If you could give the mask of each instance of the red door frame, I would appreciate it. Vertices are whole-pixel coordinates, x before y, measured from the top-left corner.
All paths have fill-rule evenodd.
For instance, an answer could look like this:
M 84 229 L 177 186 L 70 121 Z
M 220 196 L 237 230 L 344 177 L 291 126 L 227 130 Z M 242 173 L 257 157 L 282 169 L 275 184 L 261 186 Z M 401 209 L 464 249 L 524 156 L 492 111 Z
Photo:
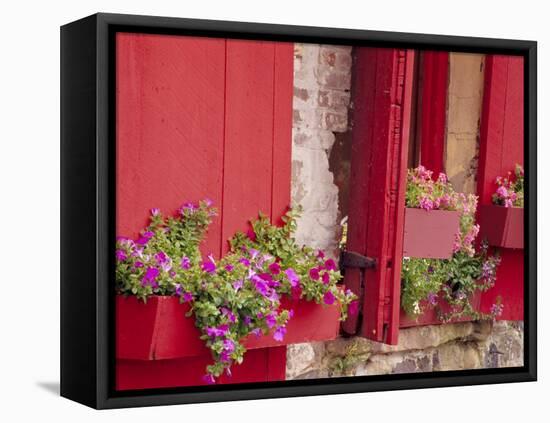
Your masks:
M 397 343 L 399 324 L 400 296 L 400 278 L 403 243 L 405 189 L 412 100 L 415 52 L 411 50 L 371 48 L 359 48 L 356 52 L 356 68 L 354 84 L 354 127 L 352 143 L 352 157 L 350 183 L 350 203 L 355 206 L 350 210 L 347 250 L 374 258 L 377 262 L 375 268 L 363 270 L 352 268 L 346 269 L 345 284 L 362 298 L 362 320 L 352 315 L 343 325 L 344 332 L 355 334 L 360 323 L 360 333 L 367 338 L 392 344 Z

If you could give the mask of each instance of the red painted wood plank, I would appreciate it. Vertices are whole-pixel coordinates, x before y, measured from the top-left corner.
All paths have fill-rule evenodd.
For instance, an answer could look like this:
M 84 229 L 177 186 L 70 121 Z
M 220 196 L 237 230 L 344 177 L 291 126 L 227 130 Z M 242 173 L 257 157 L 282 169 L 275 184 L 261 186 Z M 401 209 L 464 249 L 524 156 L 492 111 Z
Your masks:
M 117 360 L 116 367 L 116 379 L 115 384 L 117 390 L 133 390 L 178 387 L 207 385 L 203 380 L 204 370 L 208 364 L 211 364 L 211 357 L 207 355 L 191 357 L 181 359 L 148 361 L 138 360 Z M 240 365 L 235 365 L 231 367 L 232 376 L 222 375 L 216 383 L 221 384 L 261 382 L 276 380 L 284 380 L 284 373 L 286 361 L 286 347 L 253 350 L 248 352 L 245 361 Z
M 117 205 L 116 228 L 117 235 L 135 237 L 148 221 L 150 207 L 158 207 L 170 214 L 184 202 L 210 198 L 220 207 L 222 184 L 224 61 L 224 41 L 204 38 L 118 33 L 117 38 L 117 170 Z M 208 233 L 205 249 L 219 254 L 221 229 L 217 220 Z
M 287 211 L 290 204 L 291 180 L 291 153 L 293 96 L 294 48 L 294 43 L 275 43 L 274 80 L 273 132 L 272 153 L 272 196 L 271 219 L 273 223 L 280 223 L 280 217 Z
M 274 67 L 275 49 L 273 43 L 254 41 L 227 40 L 227 54 L 225 124 L 223 211 L 222 238 L 224 242 L 221 248 L 226 252 L 228 248 L 226 241 L 237 231 L 246 231 L 248 220 L 256 218 L 259 210 L 271 217 L 272 199 L 272 184 L 274 108 Z
M 400 273 L 402 256 L 404 217 L 404 196 L 410 122 L 414 52 L 394 49 L 360 48 L 357 52 L 357 78 L 355 82 L 355 103 L 351 184 L 351 202 L 357 206 L 350 212 L 348 249 L 377 259 L 377 267 L 365 271 L 362 313 L 362 334 L 371 339 L 392 343 L 397 343 L 399 321 Z M 355 291 L 360 292 L 361 274 L 356 270 L 346 272 L 345 284 Z M 343 325 L 348 334 L 353 332 L 355 322 L 351 321 Z
M 433 170 L 436 175 L 440 172 L 444 172 L 444 159 L 447 101 L 448 88 L 449 56 L 449 52 L 429 51 L 425 51 L 421 53 L 422 55 L 422 64 L 421 69 L 422 75 L 421 96 L 422 100 L 421 107 L 421 124 L 420 133 L 421 139 L 420 148 L 421 152 L 420 157 L 420 163 L 430 170 Z
M 524 64 L 523 57 L 488 55 L 486 59 L 485 81 L 480 133 L 480 156 L 478 172 L 478 194 L 480 198 L 480 204 L 489 204 L 496 187 L 494 183 L 497 176 L 501 176 L 514 169 L 516 163 L 523 164 L 524 157 L 523 150 L 523 135 L 524 116 L 523 112 Z M 523 250 L 515 250 L 501 249 L 502 262 L 497 271 L 496 285 L 482 296 L 481 307 L 482 312 L 489 312 L 492 304 L 501 300 L 504 306 L 503 313 L 499 318 L 503 320 L 522 320 L 524 315 L 524 303 L 523 298 L 524 282 L 523 278 L 524 254 Z
M 286 372 L 287 346 L 278 346 L 280 347 L 267 348 L 267 381 L 282 381 L 286 379 Z

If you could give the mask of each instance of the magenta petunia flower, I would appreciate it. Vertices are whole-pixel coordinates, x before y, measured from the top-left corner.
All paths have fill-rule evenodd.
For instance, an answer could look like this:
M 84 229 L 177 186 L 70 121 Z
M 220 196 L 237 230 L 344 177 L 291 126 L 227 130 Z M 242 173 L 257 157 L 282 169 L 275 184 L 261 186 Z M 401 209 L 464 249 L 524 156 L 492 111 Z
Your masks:
M 250 326 L 251 322 L 252 322 L 252 318 L 250 316 L 246 316 L 243 318 L 243 322 L 245 326 Z
M 300 281 L 298 276 L 294 270 L 295 269 L 289 268 L 285 270 L 285 273 L 290 283 L 291 287 L 293 287 L 293 288 L 298 286 Z
M 268 292 L 268 286 L 265 282 L 264 280 L 257 276 L 253 276 L 252 280 L 257 291 L 263 296 L 267 296 Z
M 158 264 L 162 264 L 168 261 L 168 257 L 163 251 L 159 251 L 159 252 L 154 254 L 154 256 Z
M 330 280 L 330 274 L 328 272 L 324 272 L 322 276 L 322 281 L 325 285 L 329 284 Z
M 250 266 L 250 262 L 249 260 L 245 258 L 241 258 L 240 260 L 239 258 L 239 262 L 245 266 Z
M 322 259 L 326 258 L 325 257 L 325 253 L 321 250 L 318 250 L 317 257 L 317 258 Z
M 253 248 L 249 249 L 249 253 L 251 257 L 253 260 L 259 255 L 259 251 L 255 249 L 251 249 Z
M 279 264 L 280 263 L 275 262 L 269 265 L 269 270 L 273 275 L 277 275 L 281 272 L 281 268 Z
M 335 300 L 335 296 L 334 295 L 331 291 L 327 291 L 324 295 L 323 299 L 324 299 L 325 304 L 330 305 L 332 305 L 333 304 Z
M 268 314 L 265 318 L 266 323 L 269 329 L 273 328 L 277 323 L 276 316 L 273 312 L 272 314 Z
M 191 267 L 191 263 L 189 258 L 185 256 L 183 256 L 180 263 L 180 267 L 185 270 L 187 270 Z
M 222 315 L 227 316 L 230 322 L 231 321 L 232 323 L 236 322 L 236 317 L 234 313 L 230 310 L 224 307 L 221 308 Z
M 273 339 L 279 342 L 283 341 L 284 336 L 286 333 L 286 327 L 282 326 L 278 326 L 273 335 Z
M 152 216 L 156 216 L 160 215 L 160 209 L 158 208 L 152 208 L 150 211 L 150 212 Z
M 144 265 L 141 261 L 137 261 L 134 263 L 134 267 L 136 268 L 140 268 L 144 267 Z
M 211 261 L 204 261 L 202 265 L 202 270 L 207 272 L 210 273 L 214 273 L 216 270 L 216 264 Z
M 330 270 L 331 270 L 335 271 L 337 268 L 336 264 L 334 260 L 329 258 L 325 262 L 325 269 Z
M 207 198 L 204 201 L 207 207 L 211 207 L 213 205 L 213 201 L 211 199 Z
M 224 350 L 230 353 L 234 351 L 235 349 L 235 345 L 233 341 L 229 339 L 225 339 L 223 342 L 223 346 Z
M 203 381 L 208 384 L 213 384 L 215 383 L 215 379 L 214 376 L 210 374 L 207 374 L 202 377 Z
M 258 276 L 263 279 L 263 280 L 267 282 L 271 282 L 273 279 L 270 273 L 259 273 Z
M 243 280 L 238 280 L 233 282 L 233 288 L 237 291 L 243 287 Z
M 149 238 L 142 236 L 141 236 L 136 240 L 136 244 L 142 245 L 146 245 L 148 243 L 149 239 Z
M 124 251 L 119 249 L 120 250 L 116 250 L 115 254 L 117 261 L 123 261 L 127 259 L 127 256 L 125 252 Z
M 193 301 L 193 297 L 192 293 L 188 292 L 185 292 L 183 295 L 183 300 L 186 302 L 191 302 Z
M 248 229 L 247 232 L 247 236 L 252 242 L 256 241 L 256 236 L 255 232 L 251 229 Z
M 220 354 L 220 360 L 223 362 L 229 362 L 230 360 L 230 353 L 227 351 L 223 350 Z
M 234 268 L 235 267 L 231 264 L 226 264 L 228 265 L 224 265 L 226 266 L 224 267 L 226 271 L 231 272 Z
M 156 279 L 160 273 L 158 269 L 154 267 L 148 267 L 142 280 L 142 285 L 146 285 L 147 284 L 152 285 L 152 286 L 156 284 Z
M 309 275 L 311 279 L 315 280 L 319 280 L 320 276 L 320 274 L 318 268 L 317 269 L 316 267 L 309 270 Z

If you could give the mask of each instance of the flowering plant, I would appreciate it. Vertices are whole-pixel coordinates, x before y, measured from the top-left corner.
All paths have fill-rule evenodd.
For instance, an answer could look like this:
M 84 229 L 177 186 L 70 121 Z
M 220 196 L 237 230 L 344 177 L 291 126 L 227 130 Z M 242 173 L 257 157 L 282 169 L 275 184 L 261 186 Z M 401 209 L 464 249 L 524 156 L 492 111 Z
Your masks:
M 479 232 L 479 226 L 475 222 L 475 214 L 477 207 L 477 196 L 470 194 L 456 193 L 444 173 L 440 173 L 435 181 L 431 172 L 420 166 L 408 171 L 406 195 L 406 206 L 421 208 L 428 210 L 451 210 L 458 211 L 460 215 L 459 226 L 453 247 L 453 256 L 449 259 L 404 258 L 402 269 L 402 306 L 408 314 L 416 316 L 424 312 L 423 307 L 437 307 L 440 295 L 451 307 L 451 313 L 439 316 L 442 320 L 447 321 L 462 315 L 468 315 L 476 319 L 486 317 L 475 311 L 470 303 L 471 296 L 477 291 L 485 291 L 494 285 L 497 267 L 500 261 L 499 256 L 489 256 L 486 245 L 482 245 L 480 251 L 476 252 L 474 242 Z M 501 306 L 494 311 L 503 311 Z
M 341 305 L 342 319 L 346 316 L 348 306 L 357 298 L 349 291 L 343 292 L 335 286 L 341 278 L 334 261 L 320 251 L 315 254 L 310 248 L 297 246 L 291 235 L 296 227 L 297 212 L 291 210 L 285 215 L 283 227 L 273 226 L 263 214 L 252 224 L 253 230 L 247 235 L 238 232 L 230 242 L 231 251 L 217 261 L 211 253 L 205 258 L 201 257 L 199 246 L 216 212 L 209 200 L 195 204 L 185 204 L 174 217 L 164 217 L 157 208 L 151 211 L 151 222 L 136 241 L 121 237 L 117 241 L 116 289 L 119 294 L 134 295 L 145 301 L 149 295 L 172 295 L 189 304 L 196 325 L 202 333 L 201 337 L 211 351 L 214 363 L 206 367 L 205 381 L 212 384 L 224 371 L 230 375 L 231 364 L 242 362 L 246 351 L 243 342 L 247 336 L 272 333 L 275 340 L 283 341 L 288 322 L 294 311 L 281 309 L 281 295 L 288 295 L 330 305 L 336 302 Z
M 506 207 L 524 207 L 524 170 L 522 166 L 516 163 L 514 174 L 509 171 L 506 177 L 497 177 L 495 182 L 498 187 L 492 198 L 494 204 Z

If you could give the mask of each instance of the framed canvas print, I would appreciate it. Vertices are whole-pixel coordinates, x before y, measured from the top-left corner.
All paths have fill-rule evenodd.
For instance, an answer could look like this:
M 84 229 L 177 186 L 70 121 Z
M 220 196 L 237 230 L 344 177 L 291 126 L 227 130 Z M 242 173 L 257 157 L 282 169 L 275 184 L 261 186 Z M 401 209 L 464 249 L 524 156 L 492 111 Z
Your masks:
M 61 186 L 62 190 L 61 361 L 61 395 L 96 408 L 104 408 L 524 381 L 536 380 L 536 42 L 104 14 L 97 14 L 61 27 Z

